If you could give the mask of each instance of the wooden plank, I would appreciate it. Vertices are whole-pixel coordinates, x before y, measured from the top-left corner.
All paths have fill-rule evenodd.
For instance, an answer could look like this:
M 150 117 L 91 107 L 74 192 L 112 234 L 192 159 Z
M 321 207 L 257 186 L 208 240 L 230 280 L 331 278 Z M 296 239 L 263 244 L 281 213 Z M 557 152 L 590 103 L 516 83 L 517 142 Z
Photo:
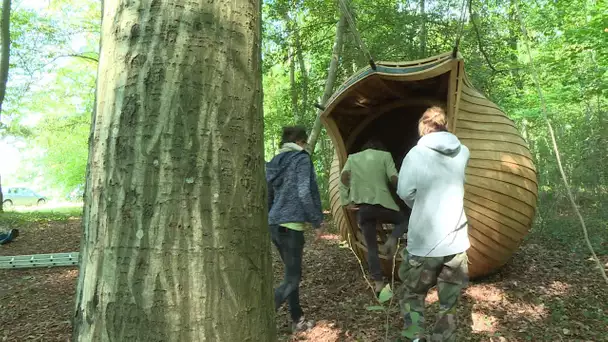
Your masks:
M 417 72 L 410 73 L 401 75 L 378 72 L 374 73 L 385 79 L 391 80 L 406 81 L 414 81 L 418 80 L 429 79 L 443 74 L 448 72 L 452 69 L 451 60 L 447 60 L 441 63 L 434 67 Z
M 462 99 L 462 100 L 474 105 L 478 105 L 493 108 L 502 112 L 502 110 L 498 105 L 486 98 L 469 94 L 467 90 L 471 88 L 464 88 L 461 95 Z
M 515 201 L 527 203 L 530 207 L 536 207 L 536 194 L 527 189 L 523 188 L 519 186 L 493 179 L 474 175 L 466 175 L 466 184 L 472 185 L 493 191 L 507 196 L 511 198 L 509 203 Z
M 464 111 L 461 105 L 458 116 L 460 120 L 464 120 L 476 122 L 489 123 L 495 123 L 507 125 L 517 128 L 514 122 L 507 117 L 503 115 L 477 113 L 465 110 Z M 460 103 L 464 106 L 464 102 Z
M 503 260 L 497 255 L 493 253 L 491 249 L 486 246 L 480 241 L 473 236 L 469 235 L 469 239 L 471 244 L 471 248 L 469 248 L 474 250 L 475 254 L 486 260 L 485 264 L 492 265 L 500 264 Z M 468 250 L 467 253 L 468 255 Z
M 477 90 L 472 84 L 468 78 L 468 76 L 465 72 L 464 82 L 464 86 L 462 90 L 462 92 L 466 93 L 467 95 L 479 98 L 487 99 L 487 97 Z
M 498 151 L 493 151 L 471 150 L 471 154 L 470 159 L 477 159 L 482 160 L 495 161 L 503 163 L 509 163 L 519 165 L 525 167 L 530 170 L 536 173 L 536 170 L 531 158 L 515 154 Z
M 501 181 L 507 183 L 517 186 L 521 187 L 533 193 L 534 193 L 535 197 L 538 197 L 538 187 L 536 183 L 518 175 L 500 171 L 491 170 L 469 166 L 466 170 L 466 175 L 474 175 Z
M 520 233 L 510 229 L 501 230 L 499 231 L 494 228 L 490 227 L 482 222 L 483 221 L 476 219 L 479 217 L 484 218 L 483 216 L 473 211 L 471 215 L 467 214 L 467 219 L 469 220 L 469 224 L 475 227 L 474 231 L 475 230 L 480 232 L 493 241 L 512 250 L 517 249 L 520 243 L 525 235 L 521 235 Z
M 380 65 L 388 67 L 395 67 L 416 66 L 431 63 L 444 59 L 446 60 L 451 59 L 451 52 L 447 52 L 442 54 L 421 59 L 410 61 L 392 62 L 394 61 L 380 61 L 376 62 L 376 65 Z
M 474 278 L 478 276 L 484 275 L 489 273 L 496 269 L 498 264 L 497 263 L 491 264 L 486 262 L 486 258 L 474 249 L 474 248 L 470 248 L 467 252 L 469 262 L 468 269 L 470 278 Z
M 505 172 L 509 173 L 523 177 L 528 180 L 538 184 L 537 180 L 537 176 L 535 172 L 531 170 L 526 167 L 522 167 L 521 165 L 512 163 L 487 160 L 475 159 L 470 158 L 468 162 L 468 167 L 472 167 Z
M 507 142 L 486 140 L 474 139 L 466 138 L 468 139 L 463 138 L 459 140 L 472 151 L 474 150 L 479 151 L 490 151 L 506 153 L 519 155 L 527 158 L 532 160 L 532 156 L 529 150 L 525 147 Z
M 503 241 L 496 241 L 490 238 L 484 234 L 484 230 L 478 229 L 469 229 L 469 237 L 474 239 L 480 243 L 475 246 L 483 246 L 482 248 L 478 248 L 486 252 L 483 254 L 492 254 L 496 259 L 501 261 L 510 258 L 513 253 L 513 248 L 507 245 L 502 244 L 505 239 L 511 241 L 507 238 L 502 238 Z
M 462 138 L 466 138 L 483 140 L 487 140 L 502 141 L 517 144 L 525 148 L 529 148 L 526 142 L 520 135 L 509 133 L 492 133 L 467 129 L 462 129 L 458 131 L 457 137 Z
M 505 207 L 509 208 L 518 212 L 527 217 L 533 218 L 535 213 L 535 206 L 529 204 L 530 201 L 524 201 L 506 194 L 500 192 L 491 187 L 486 184 L 476 182 L 474 183 L 465 183 L 465 191 L 473 193 L 478 196 L 500 204 Z M 532 193 L 527 193 L 532 197 Z M 465 193 L 465 197 L 469 195 Z
M 515 126 L 511 124 L 501 124 L 495 123 L 489 124 L 486 122 L 481 122 L 472 120 L 468 120 L 465 118 L 460 117 L 456 124 L 459 130 L 463 128 L 479 131 L 488 132 L 504 133 L 515 134 L 519 134 L 519 132 Z
M 531 217 L 513 208 L 508 207 L 499 202 L 477 195 L 477 194 L 467 190 L 465 197 L 465 202 L 470 202 L 486 208 L 487 211 L 492 211 L 500 213 L 505 216 L 518 223 L 520 227 L 524 227 L 528 230 L 531 225 L 532 221 Z
M 462 100 L 461 102 L 462 106 L 460 108 L 461 110 L 473 113 L 481 114 L 496 115 L 501 115 L 507 117 L 504 112 L 496 108 L 480 105 L 475 104 Z
M 477 221 L 483 223 L 487 229 L 491 229 L 510 238 L 515 242 L 519 241 L 524 236 L 529 232 L 529 227 L 522 224 L 506 216 L 494 211 L 490 210 L 479 204 L 466 200 L 465 201 L 465 208 L 467 208 L 467 218 L 471 217 Z

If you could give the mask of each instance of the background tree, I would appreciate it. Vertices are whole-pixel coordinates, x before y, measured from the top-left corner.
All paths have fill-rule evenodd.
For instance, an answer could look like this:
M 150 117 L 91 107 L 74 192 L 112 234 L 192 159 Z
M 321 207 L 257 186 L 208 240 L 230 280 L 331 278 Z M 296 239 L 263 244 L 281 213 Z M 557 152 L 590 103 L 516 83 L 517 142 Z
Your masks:
M 185 1 L 132 2 L 124 0 L 104 3 L 101 51 L 85 199 L 84 228 L 74 330 L 74 341 L 274 341 L 275 332 L 270 245 L 267 229 L 263 153 L 260 2 L 254 1 L 218 1 L 202 4 Z
M 2 5 L 2 13 L 0 27 L 0 38 L 1 42 L 0 61 L 0 119 L 1 121 L 2 109 L 2 104 L 3 104 L 6 92 L 6 87 L 8 79 L 10 52 L 10 24 L 11 0 L 3 0 Z M 1 174 L 0 176 L 0 212 L 3 212 L 3 199 L 1 181 Z

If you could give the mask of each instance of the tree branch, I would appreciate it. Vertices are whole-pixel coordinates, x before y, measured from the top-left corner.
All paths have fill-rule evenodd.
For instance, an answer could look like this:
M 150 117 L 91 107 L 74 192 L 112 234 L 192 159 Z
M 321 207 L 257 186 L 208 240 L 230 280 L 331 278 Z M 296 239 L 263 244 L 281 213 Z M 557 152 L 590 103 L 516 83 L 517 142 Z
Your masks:
M 478 47 L 487 64 L 494 73 L 506 73 L 513 69 L 509 69 L 497 70 L 494 66 L 490 60 L 488 55 L 482 43 L 481 38 L 480 32 L 476 23 L 475 17 L 477 17 L 475 13 L 473 13 L 472 8 L 472 0 L 469 0 L 469 15 L 471 19 L 478 43 Z

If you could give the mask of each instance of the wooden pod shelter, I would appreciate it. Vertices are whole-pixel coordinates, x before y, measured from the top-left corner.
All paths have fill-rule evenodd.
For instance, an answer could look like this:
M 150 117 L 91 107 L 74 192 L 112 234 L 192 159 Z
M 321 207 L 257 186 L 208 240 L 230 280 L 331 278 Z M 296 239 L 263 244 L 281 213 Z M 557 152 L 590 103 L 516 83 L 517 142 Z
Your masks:
M 418 142 L 417 123 L 424 110 L 433 104 L 446 108 L 450 130 L 470 149 L 471 155 L 466 172 L 465 197 L 465 211 L 469 224 L 469 235 L 472 247 L 468 250 L 470 278 L 476 278 L 491 274 L 507 262 L 527 234 L 532 224 L 537 202 L 537 175 L 529 148 L 513 122 L 498 107 L 474 88 L 464 71 L 464 61 L 459 54 L 454 58 L 450 52 L 433 57 L 409 62 L 376 62 L 376 70 L 366 67 L 351 77 L 333 94 L 321 115 L 321 119 L 335 147 L 335 153 L 329 181 L 331 208 L 335 223 L 339 228 L 342 238 L 348 241 L 359 257 L 365 262 L 367 251 L 363 236 L 358 228 L 355 214 L 341 207 L 339 190 L 340 172 L 349 154 L 359 151 L 363 143 L 372 136 L 378 138 L 389 148 L 398 169 L 407 152 Z M 385 275 L 390 277 L 393 262 L 386 255 L 380 255 Z M 379 242 L 383 244 L 391 225 L 383 225 L 379 230 Z

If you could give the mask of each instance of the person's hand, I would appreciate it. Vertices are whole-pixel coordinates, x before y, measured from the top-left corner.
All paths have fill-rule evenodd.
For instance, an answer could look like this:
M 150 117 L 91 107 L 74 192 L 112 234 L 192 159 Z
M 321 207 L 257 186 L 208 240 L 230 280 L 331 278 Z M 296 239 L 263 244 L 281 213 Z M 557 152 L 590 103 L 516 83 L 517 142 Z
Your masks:
M 322 222 L 320 227 L 315 229 L 315 237 L 314 241 L 316 242 L 320 240 L 324 232 L 326 223 Z

